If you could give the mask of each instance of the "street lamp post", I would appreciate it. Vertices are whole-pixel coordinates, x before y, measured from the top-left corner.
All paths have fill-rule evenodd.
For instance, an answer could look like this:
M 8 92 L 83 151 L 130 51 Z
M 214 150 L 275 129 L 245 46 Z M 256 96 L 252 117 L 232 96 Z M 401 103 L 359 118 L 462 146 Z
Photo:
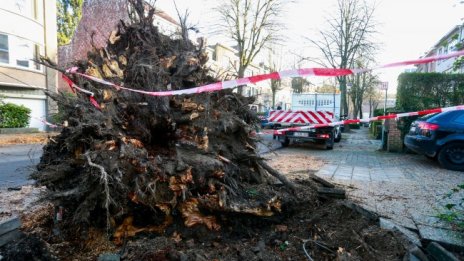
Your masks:
M 333 117 L 335 120 L 336 110 L 336 85 L 334 85 L 333 96 Z

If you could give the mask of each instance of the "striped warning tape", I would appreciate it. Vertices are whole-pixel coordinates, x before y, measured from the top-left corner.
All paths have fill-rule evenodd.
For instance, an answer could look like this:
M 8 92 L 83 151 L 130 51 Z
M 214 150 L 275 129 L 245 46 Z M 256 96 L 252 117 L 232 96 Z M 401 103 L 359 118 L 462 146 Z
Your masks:
M 287 128 L 273 131 L 274 135 L 283 135 L 285 132 L 307 130 L 307 129 L 333 126 L 350 124 L 354 124 L 375 121 L 389 119 L 396 119 L 404 117 L 421 116 L 433 113 L 437 113 L 451 111 L 460 110 L 464 110 L 464 105 L 459 105 L 457 106 L 431 109 L 413 112 L 402 113 L 396 114 L 391 114 L 383 116 L 372 117 L 367 119 L 350 119 L 341 121 L 322 124 L 315 124 L 306 126 Z M 54 127 L 59 127 L 63 125 L 50 123 L 43 119 L 35 117 L 31 117 L 40 121 L 49 126 Z
M 30 117 L 32 118 L 43 123 L 48 126 L 52 127 L 53 128 L 57 128 L 62 125 L 54 124 L 49 122 L 44 119 L 36 117 Z
M 391 119 L 396 119 L 404 117 L 417 116 L 427 115 L 427 114 L 444 112 L 458 110 L 464 110 L 464 105 L 459 105 L 457 106 L 447 107 L 441 108 L 431 109 L 413 112 L 402 113 L 396 114 L 391 114 L 383 116 L 373 117 L 366 119 L 352 119 L 335 122 L 324 124 L 317 124 L 305 126 L 288 128 L 284 129 L 275 130 L 273 135 L 283 135 L 287 132 L 299 131 L 314 128 L 326 127 L 333 126 L 351 124 L 355 124 L 364 122 L 368 122 L 380 120 Z
M 113 87 L 118 90 L 125 90 L 152 96 L 168 96 L 200 93 L 207 92 L 212 92 L 227 89 L 231 89 L 243 85 L 260 82 L 271 79 L 275 79 L 277 80 L 285 78 L 316 76 L 334 77 L 350 75 L 378 69 L 403 66 L 409 65 L 430 63 L 435 61 L 447 59 L 464 55 L 464 50 L 444 55 L 440 55 L 419 59 L 399 62 L 387 64 L 370 69 L 347 69 L 325 68 L 305 68 L 301 69 L 287 70 L 237 79 L 228 81 L 218 82 L 198 87 L 179 90 L 154 92 L 135 89 L 124 87 L 102 79 L 82 73 L 78 72 L 78 68 L 74 67 L 67 70 L 68 73 L 74 74 L 105 85 Z M 70 88 L 74 91 L 71 83 Z

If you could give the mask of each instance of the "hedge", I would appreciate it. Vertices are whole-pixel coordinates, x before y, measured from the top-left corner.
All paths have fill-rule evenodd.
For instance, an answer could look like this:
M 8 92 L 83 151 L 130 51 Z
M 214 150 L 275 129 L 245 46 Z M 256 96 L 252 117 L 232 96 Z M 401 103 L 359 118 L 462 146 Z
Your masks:
M 398 83 L 396 101 L 396 111 L 409 112 L 418 111 L 428 109 L 452 106 L 464 104 L 464 74 L 423 73 L 402 73 L 398 78 Z M 401 118 L 398 123 L 398 127 L 401 131 L 403 137 L 409 131 L 411 123 L 418 118 L 417 116 L 415 117 L 409 117 Z
M 396 106 L 399 110 L 406 111 L 415 111 L 427 109 L 451 106 L 462 104 L 464 104 L 464 74 L 423 73 L 403 73 L 398 77 L 398 82 Z
M 28 124 L 31 111 L 30 109 L 22 105 L 18 105 L 11 103 L 0 103 L 0 128 L 25 128 Z
M 384 114 L 384 109 L 382 108 L 378 108 L 380 109 L 375 109 L 373 113 L 374 113 L 374 117 L 381 116 L 385 115 Z M 400 111 L 396 108 L 386 108 L 386 115 L 393 113 L 397 113 Z
M 381 137 L 382 123 L 382 121 L 372 121 L 370 125 L 369 131 L 373 138 L 378 139 L 382 138 Z
M 361 125 L 356 123 L 354 124 L 349 124 L 349 128 L 352 129 L 360 129 L 360 127 Z

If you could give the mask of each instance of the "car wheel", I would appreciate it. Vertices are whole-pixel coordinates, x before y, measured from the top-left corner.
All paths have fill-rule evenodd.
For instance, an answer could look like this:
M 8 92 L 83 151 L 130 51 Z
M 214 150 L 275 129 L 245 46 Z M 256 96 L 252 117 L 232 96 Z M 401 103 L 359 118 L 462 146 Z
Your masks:
M 326 149 L 328 150 L 332 150 L 334 146 L 334 138 L 332 134 L 330 138 L 330 139 L 326 141 Z
M 449 143 L 444 146 L 440 151 L 438 155 L 438 160 L 440 164 L 442 167 L 450 170 L 463 171 L 464 169 L 464 143 L 458 142 L 454 143 Z
M 334 140 L 334 141 L 338 143 L 339 142 L 341 141 L 341 135 L 342 137 L 341 132 L 340 130 L 337 134 L 337 135 Z
M 281 142 L 283 148 L 284 147 L 288 147 L 290 143 L 290 140 L 287 138 L 285 138 L 285 140 Z

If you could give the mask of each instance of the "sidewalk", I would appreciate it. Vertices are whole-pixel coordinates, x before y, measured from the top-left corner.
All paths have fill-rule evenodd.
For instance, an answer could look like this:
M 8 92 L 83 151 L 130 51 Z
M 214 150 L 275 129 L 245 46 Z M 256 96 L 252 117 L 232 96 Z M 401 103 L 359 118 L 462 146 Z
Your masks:
M 363 128 L 344 135 L 342 142 L 335 147 L 333 151 L 312 150 L 311 154 L 327 162 L 316 174 L 321 177 L 345 187 L 348 193 L 348 197 L 364 207 L 377 213 L 382 217 L 389 219 L 396 223 L 419 233 L 422 239 L 443 242 L 449 245 L 464 247 L 464 232 L 458 232 L 448 224 L 435 217 L 440 213 L 444 213 L 446 204 L 459 204 L 460 200 L 464 197 L 464 193 L 456 193 L 450 198 L 443 197 L 459 184 L 464 184 L 464 173 L 442 169 L 436 162 L 419 155 L 396 153 L 390 153 L 379 151 L 380 141 L 368 139 L 367 128 Z
M 40 133 L 18 134 L 0 134 L 0 147 L 5 146 L 15 145 L 22 144 L 35 144 L 40 143 L 45 144 L 49 136 L 54 136 L 58 134 L 59 133 L 57 133 L 38 132 Z

